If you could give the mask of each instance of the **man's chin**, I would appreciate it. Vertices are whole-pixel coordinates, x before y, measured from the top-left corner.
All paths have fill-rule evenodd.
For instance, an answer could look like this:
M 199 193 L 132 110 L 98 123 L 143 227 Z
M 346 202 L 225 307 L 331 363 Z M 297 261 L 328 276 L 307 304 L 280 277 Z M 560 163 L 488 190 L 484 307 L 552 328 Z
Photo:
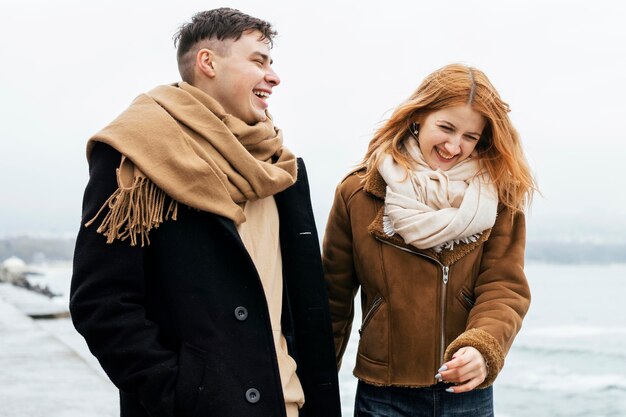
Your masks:
M 254 124 L 259 123 L 265 122 L 267 120 L 267 116 L 265 113 L 261 115 L 257 115 L 255 118 Z

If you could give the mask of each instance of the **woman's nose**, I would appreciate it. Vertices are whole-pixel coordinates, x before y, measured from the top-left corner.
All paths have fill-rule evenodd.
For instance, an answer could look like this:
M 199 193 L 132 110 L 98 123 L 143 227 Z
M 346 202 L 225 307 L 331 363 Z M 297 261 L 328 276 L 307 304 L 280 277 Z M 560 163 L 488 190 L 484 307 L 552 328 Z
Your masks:
M 454 137 L 447 141 L 444 146 L 445 149 L 449 154 L 454 155 L 460 153 L 460 140 L 456 137 Z

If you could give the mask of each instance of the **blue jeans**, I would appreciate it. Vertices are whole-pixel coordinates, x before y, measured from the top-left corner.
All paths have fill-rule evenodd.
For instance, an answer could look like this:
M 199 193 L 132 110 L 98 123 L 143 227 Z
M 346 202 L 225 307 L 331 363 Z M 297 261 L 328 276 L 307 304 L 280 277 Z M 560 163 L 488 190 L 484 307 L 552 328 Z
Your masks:
M 442 383 L 426 388 L 382 387 L 375 386 L 359 381 L 355 401 L 355 417 L 494 417 L 492 387 L 475 390 L 465 393 L 449 393 L 444 390 L 451 385 Z

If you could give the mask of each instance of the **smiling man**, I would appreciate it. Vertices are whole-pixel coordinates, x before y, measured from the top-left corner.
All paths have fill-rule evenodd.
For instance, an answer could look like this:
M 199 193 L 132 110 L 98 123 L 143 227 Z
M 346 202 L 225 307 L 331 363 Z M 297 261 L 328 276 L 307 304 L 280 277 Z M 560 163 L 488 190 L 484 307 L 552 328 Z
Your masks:
M 281 81 L 272 68 L 271 49 L 275 32 L 269 23 L 226 7 L 196 14 L 176 35 L 178 64 L 183 82 L 156 88 L 139 96 L 121 115 L 87 142 L 90 176 L 83 202 L 83 218 L 76 245 L 70 304 L 74 324 L 120 392 L 121 416 L 190 416 L 253 417 L 340 416 L 334 349 L 317 237 L 304 166 L 283 144 L 282 134 L 267 112 L 268 99 Z

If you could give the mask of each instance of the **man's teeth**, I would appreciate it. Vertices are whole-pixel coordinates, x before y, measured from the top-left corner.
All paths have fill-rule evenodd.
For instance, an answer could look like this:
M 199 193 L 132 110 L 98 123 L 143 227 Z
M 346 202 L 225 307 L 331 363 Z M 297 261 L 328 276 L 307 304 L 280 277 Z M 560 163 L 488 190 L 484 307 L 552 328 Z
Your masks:
M 259 97 L 266 98 L 267 98 L 271 95 L 269 93 L 262 91 L 255 91 L 254 94 Z

